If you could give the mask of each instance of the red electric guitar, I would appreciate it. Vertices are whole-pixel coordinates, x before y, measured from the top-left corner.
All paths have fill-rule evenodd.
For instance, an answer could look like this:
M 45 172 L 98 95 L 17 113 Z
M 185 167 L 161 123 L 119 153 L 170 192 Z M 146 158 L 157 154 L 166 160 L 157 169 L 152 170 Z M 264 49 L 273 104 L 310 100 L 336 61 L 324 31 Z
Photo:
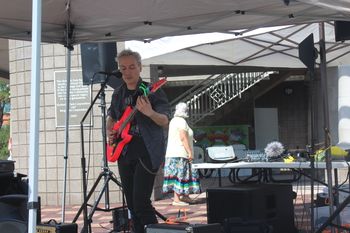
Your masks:
M 109 162 L 113 162 L 117 161 L 125 145 L 126 145 L 131 141 L 132 137 L 129 133 L 131 122 L 137 112 L 137 108 L 132 106 L 127 106 L 127 107 L 119 120 L 114 125 L 112 129 L 116 131 L 116 133 L 113 139 L 113 143 L 110 145 L 108 142 L 106 147 L 107 153 L 107 159 Z M 145 96 L 155 92 L 168 81 L 164 78 L 153 84 L 151 84 L 147 87 L 141 85 L 140 88 L 143 92 Z

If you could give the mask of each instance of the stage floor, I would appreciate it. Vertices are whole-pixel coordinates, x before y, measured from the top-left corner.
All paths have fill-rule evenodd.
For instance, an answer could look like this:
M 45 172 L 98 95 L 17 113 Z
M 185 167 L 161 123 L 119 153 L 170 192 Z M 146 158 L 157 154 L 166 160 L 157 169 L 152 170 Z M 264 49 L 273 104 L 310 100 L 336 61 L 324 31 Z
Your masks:
M 176 218 L 180 212 L 182 217 L 186 212 L 186 218 L 180 220 L 193 224 L 199 224 L 197 223 L 207 224 L 207 216 L 206 195 L 205 191 L 199 195 L 195 194 L 190 195 L 193 198 L 197 198 L 198 203 L 193 205 L 185 206 L 172 206 L 172 201 L 171 196 L 165 196 L 162 200 L 154 201 L 153 204 L 158 212 L 167 218 Z M 310 201 L 310 195 L 303 188 L 297 191 L 299 195 L 295 201 L 294 209 L 295 213 L 295 225 L 299 232 L 310 232 L 310 221 L 308 209 Z M 105 233 L 113 231 L 112 212 L 96 211 L 93 216 L 92 229 L 92 233 Z M 61 206 L 42 206 L 42 222 L 45 222 L 51 219 L 55 219 L 56 221 L 61 222 L 62 213 Z M 80 207 L 81 206 L 67 206 L 65 214 L 66 223 L 70 223 L 76 215 Z M 79 228 L 78 233 L 83 225 L 82 213 L 77 222 Z M 161 218 L 158 222 L 164 222 Z M 121 206 L 117 204 L 112 206 L 119 206 Z M 101 206 L 102 209 L 105 206 Z
M 172 198 L 167 197 L 162 200 L 157 201 L 153 202 L 154 206 L 159 213 L 167 218 L 171 218 L 172 219 L 177 217 L 180 210 L 182 216 L 185 212 L 187 217 L 181 220 L 188 222 L 192 224 L 197 223 L 207 223 L 206 210 L 205 193 L 203 193 L 199 195 L 191 195 L 192 197 L 197 199 L 200 203 L 194 205 L 184 206 L 172 206 Z M 112 217 L 112 212 L 96 211 L 93 216 L 92 229 L 92 233 L 105 233 L 109 232 L 113 230 Z M 62 216 L 61 206 L 42 206 L 41 214 L 42 222 L 46 222 L 51 219 L 55 219 L 56 221 L 61 222 Z M 66 223 L 70 223 L 74 218 L 79 210 L 80 206 L 67 206 L 65 211 L 65 215 Z M 83 225 L 83 213 L 76 223 L 78 223 L 79 231 Z M 161 218 L 158 222 L 164 222 Z M 115 207 L 121 206 L 117 204 Z M 102 205 L 101 208 L 105 208 Z

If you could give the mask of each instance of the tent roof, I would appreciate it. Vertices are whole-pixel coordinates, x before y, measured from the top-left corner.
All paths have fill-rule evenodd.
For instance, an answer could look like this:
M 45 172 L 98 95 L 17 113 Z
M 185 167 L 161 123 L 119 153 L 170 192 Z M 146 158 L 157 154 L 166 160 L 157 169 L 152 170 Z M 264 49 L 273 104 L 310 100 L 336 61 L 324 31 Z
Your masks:
M 90 0 L 51 0 L 42 2 L 42 29 L 41 33 L 43 42 L 58 43 L 65 45 L 70 45 L 90 41 L 117 41 L 138 40 L 147 42 L 167 36 L 195 34 L 212 32 L 235 33 L 240 30 L 250 31 L 257 28 L 286 25 L 293 25 L 323 21 L 344 20 L 350 20 L 350 2 L 342 0 L 251 0 L 219 0 L 215 1 L 209 0 L 159 0 L 155 1 L 133 0 L 124 1 L 120 0 L 106 0 L 102 1 Z M 24 0 L 2 1 L 0 12 L 0 38 L 31 40 L 32 16 L 32 1 Z M 0 76 L 8 77 L 8 66 L 7 41 L 0 40 Z M 67 28 L 71 29 L 67 35 Z
M 102 1 L 90 0 L 70 0 L 64 1 L 52 0 L 50 1 L 42 1 L 42 41 L 67 44 L 66 28 L 74 29 L 67 35 L 72 35 L 69 44 L 76 44 L 88 41 L 101 41 L 112 40 L 116 41 L 137 40 L 152 40 L 167 36 L 204 33 L 209 32 L 226 32 L 239 29 L 245 29 L 249 30 L 267 26 L 286 25 L 335 20 L 348 20 L 350 11 L 350 4 L 340 0 L 304 0 L 298 1 L 290 0 L 215 0 L 159 0 L 155 1 L 135 0 L 124 1 L 120 0 L 106 0 Z M 0 37 L 24 40 L 31 40 L 32 1 L 24 0 L 12 0 L 4 2 L 0 10 Z M 69 26 L 68 22 L 75 26 Z
M 286 28 L 256 35 L 226 40 L 198 45 L 186 48 L 173 52 L 143 60 L 144 65 L 152 64 L 163 65 L 208 65 L 226 66 L 230 65 L 241 66 L 276 67 L 297 68 L 305 68 L 305 66 L 300 60 L 298 46 L 306 37 L 312 33 L 314 38 L 315 43 L 319 43 L 319 25 L 316 23 L 291 26 Z M 325 23 L 325 37 L 327 53 L 327 65 L 330 66 L 349 64 L 350 58 L 350 42 L 335 42 L 334 27 L 332 23 Z M 320 46 L 315 45 L 317 50 Z

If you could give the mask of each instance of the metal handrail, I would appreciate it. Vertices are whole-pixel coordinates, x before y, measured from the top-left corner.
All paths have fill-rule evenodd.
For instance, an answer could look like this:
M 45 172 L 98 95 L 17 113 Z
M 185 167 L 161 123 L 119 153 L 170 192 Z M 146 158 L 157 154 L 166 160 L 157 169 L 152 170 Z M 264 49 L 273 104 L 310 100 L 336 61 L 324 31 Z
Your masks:
M 244 92 L 262 80 L 266 79 L 270 74 L 275 72 L 269 71 L 262 71 L 260 72 L 245 72 L 225 74 L 215 75 L 210 76 L 181 95 L 171 102 L 172 109 L 174 109 L 174 105 L 181 101 L 187 103 L 189 107 L 189 121 L 191 125 L 193 125 L 205 117 L 212 114 L 216 110 L 228 102 L 238 97 L 240 98 L 243 92 Z

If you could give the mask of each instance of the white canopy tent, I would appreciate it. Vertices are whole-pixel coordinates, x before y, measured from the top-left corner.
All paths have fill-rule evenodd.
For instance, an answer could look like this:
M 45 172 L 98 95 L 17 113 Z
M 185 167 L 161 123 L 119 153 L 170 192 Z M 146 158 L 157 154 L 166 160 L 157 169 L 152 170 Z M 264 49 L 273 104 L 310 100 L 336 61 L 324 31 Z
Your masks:
M 321 29 L 319 24 L 315 23 L 295 25 L 280 29 L 260 34 L 197 45 L 189 47 L 165 54 L 153 57 L 143 60 L 143 65 L 153 65 L 162 67 L 164 70 L 166 66 L 192 66 L 196 67 L 205 66 L 237 66 L 281 68 L 305 68 L 299 57 L 299 44 L 308 36 L 312 33 L 315 44 L 315 48 L 321 51 L 316 60 L 316 65 L 321 69 L 321 76 L 325 76 L 325 67 L 349 65 L 350 61 L 350 43 L 346 41 L 340 42 L 335 42 L 335 31 L 333 22 L 326 22 Z M 339 146 L 349 149 L 348 138 L 344 136 L 349 132 L 349 125 L 345 122 L 348 122 L 349 116 L 343 109 L 339 113 L 342 120 L 339 137 L 340 141 Z M 329 123 L 328 116 L 326 83 L 322 83 L 324 115 L 325 121 L 323 126 L 326 131 Z M 329 160 L 327 167 L 328 187 L 331 191 L 333 187 L 331 179 L 331 164 Z M 343 95 L 339 95 L 339 106 L 348 106 L 348 95 L 343 93 Z M 342 78 L 343 87 L 339 87 L 339 92 L 347 92 L 346 84 Z M 332 219 L 341 211 L 343 207 L 339 207 L 336 212 L 330 212 Z M 325 139 L 325 144 L 329 145 L 327 139 Z M 327 60 L 323 59 L 327 54 Z
M 350 12 L 350 4 L 343 0 L 303 0 L 299 1 L 279 0 L 268 0 L 264 1 L 256 0 L 221 0 L 217 1 L 207 0 L 159 0 L 155 1 L 133 0 L 126 1 L 118 0 L 106 0 L 102 1 L 88 0 L 68 0 L 64 1 L 54 0 L 47 1 L 33 0 L 33 6 L 30 1 L 20 0 L 3 1 L 0 10 L 0 37 L 7 39 L 32 40 L 32 72 L 31 91 L 30 154 L 29 177 L 30 183 L 29 196 L 30 212 L 29 233 L 35 232 L 36 218 L 37 186 L 38 149 L 39 143 L 38 136 L 39 132 L 40 58 L 40 41 L 62 44 L 69 47 L 73 44 L 77 44 L 88 41 L 102 41 L 111 40 L 116 41 L 134 40 L 149 41 L 166 36 L 193 34 L 209 32 L 233 32 L 240 29 L 250 30 L 267 26 L 288 25 L 323 21 L 340 20 L 347 20 Z
M 319 26 L 317 23 L 307 24 L 295 25 L 280 29 L 254 35 L 240 37 L 235 39 L 230 39 L 193 46 L 143 60 L 144 65 L 156 64 L 159 65 L 208 65 L 228 66 L 226 65 L 241 66 L 271 67 L 286 68 L 305 68 L 305 65 L 300 61 L 298 51 L 298 46 L 308 35 L 313 34 L 316 49 L 320 41 L 319 30 Z M 327 59 L 327 66 L 336 66 L 349 64 L 350 58 L 350 42 L 335 42 L 335 36 L 333 22 L 329 22 L 325 24 L 325 36 Z M 316 61 L 316 65 L 320 65 L 320 56 Z

